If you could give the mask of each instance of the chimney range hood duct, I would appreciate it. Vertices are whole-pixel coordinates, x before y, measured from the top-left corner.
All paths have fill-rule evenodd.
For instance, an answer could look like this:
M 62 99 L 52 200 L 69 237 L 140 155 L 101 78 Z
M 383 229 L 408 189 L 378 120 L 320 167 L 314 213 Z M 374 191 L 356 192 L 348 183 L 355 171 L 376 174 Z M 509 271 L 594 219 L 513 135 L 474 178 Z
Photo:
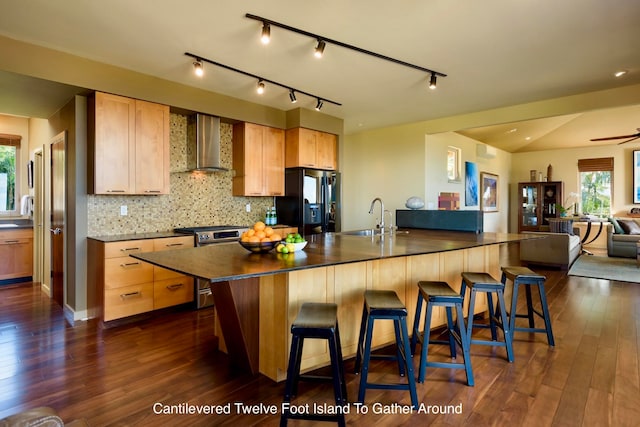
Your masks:
M 195 114 L 188 117 L 187 128 L 187 166 L 188 170 L 195 170 L 209 172 L 229 170 L 221 166 L 220 120 L 220 118 L 203 114 Z

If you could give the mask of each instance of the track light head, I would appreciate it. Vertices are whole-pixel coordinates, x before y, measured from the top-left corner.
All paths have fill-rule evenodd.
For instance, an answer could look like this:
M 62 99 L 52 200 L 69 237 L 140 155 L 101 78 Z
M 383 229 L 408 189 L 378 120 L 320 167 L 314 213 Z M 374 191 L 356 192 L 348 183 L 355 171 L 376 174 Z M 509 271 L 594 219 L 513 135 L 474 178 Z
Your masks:
M 317 103 L 315 109 L 316 111 L 320 111 L 323 105 L 323 103 L 322 99 L 318 98 L 317 99 Z
M 265 85 L 263 81 L 264 80 L 259 80 L 257 86 L 257 93 L 259 94 L 263 94 L 265 89 Z
M 289 93 L 289 97 L 291 101 L 291 103 L 296 103 L 297 101 L 296 94 L 295 96 L 295 92 L 292 88 Z
M 314 56 L 318 58 L 321 58 L 323 55 L 324 50 L 326 45 L 324 41 L 320 39 L 318 39 L 318 43 L 315 49 Z
M 266 22 L 263 22 L 263 25 L 261 35 L 261 42 L 266 45 L 270 42 L 270 24 Z
M 196 76 L 201 77 L 205 74 L 204 73 L 203 65 L 200 59 L 197 59 L 194 63 L 193 61 L 194 70 L 194 74 L 195 72 Z
M 430 78 L 429 87 L 429 88 L 433 90 L 436 89 L 437 85 L 436 81 L 437 79 L 437 77 L 435 73 L 432 73 Z

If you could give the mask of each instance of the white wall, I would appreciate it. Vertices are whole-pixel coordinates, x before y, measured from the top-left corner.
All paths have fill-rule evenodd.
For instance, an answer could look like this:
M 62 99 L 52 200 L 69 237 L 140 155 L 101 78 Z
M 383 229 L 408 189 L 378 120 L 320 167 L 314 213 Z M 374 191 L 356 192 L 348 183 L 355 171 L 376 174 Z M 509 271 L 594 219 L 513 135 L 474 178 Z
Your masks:
M 465 197 L 464 163 L 467 161 L 476 163 L 479 173 L 487 172 L 498 176 L 498 212 L 486 212 L 484 216 L 484 230 L 488 232 L 508 232 L 509 206 L 509 188 L 508 184 L 511 171 L 511 154 L 504 151 L 496 149 L 496 157 L 490 159 L 477 156 L 477 145 L 486 145 L 475 140 L 458 134 L 454 132 L 447 132 L 431 135 L 426 135 L 425 141 L 426 153 L 424 166 L 426 171 L 425 196 L 426 207 L 436 209 L 438 205 L 438 196 L 440 192 L 456 192 L 460 194 L 460 210 L 479 210 L 480 206 L 466 206 Z M 450 145 L 461 149 L 461 182 L 449 182 L 447 178 L 447 150 Z

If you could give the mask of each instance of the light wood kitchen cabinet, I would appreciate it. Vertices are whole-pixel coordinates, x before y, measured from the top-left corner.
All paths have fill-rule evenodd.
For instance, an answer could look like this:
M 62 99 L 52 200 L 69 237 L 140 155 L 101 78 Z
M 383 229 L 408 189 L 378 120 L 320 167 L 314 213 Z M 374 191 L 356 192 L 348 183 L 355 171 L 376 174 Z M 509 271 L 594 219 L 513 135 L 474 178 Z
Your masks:
M 326 170 L 337 170 L 337 136 L 332 134 L 304 128 L 294 128 L 286 130 L 285 167 L 307 167 Z
M 192 236 L 104 242 L 89 239 L 89 274 L 96 285 L 96 292 L 103 321 L 109 321 L 175 305 L 191 302 L 194 297 L 193 278 L 132 258 L 129 254 L 192 247 L 194 243 Z
M 33 273 L 33 229 L 28 229 L 6 230 L 0 230 L 0 280 L 14 279 L 18 278 L 31 277 Z
M 109 94 L 96 92 L 89 105 L 89 135 L 90 141 L 89 170 L 90 192 L 94 194 L 130 194 L 149 195 L 169 193 L 169 106 Z
M 284 158 L 285 136 L 283 130 L 250 123 L 236 123 L 233 128 L 233 168 L 235 172 L 232 191 L 234 196 L 284 196 Z

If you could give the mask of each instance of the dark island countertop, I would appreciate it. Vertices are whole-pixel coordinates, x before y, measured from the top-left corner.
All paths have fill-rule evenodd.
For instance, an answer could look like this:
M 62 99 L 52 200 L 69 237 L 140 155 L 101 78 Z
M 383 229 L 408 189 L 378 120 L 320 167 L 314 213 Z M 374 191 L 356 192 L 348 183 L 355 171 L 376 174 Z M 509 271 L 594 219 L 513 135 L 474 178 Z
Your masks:
M 304 250 L 287 254 L 272 252 L 262 254 L 250 253 L 236 242 L 150 253 L 130 254 L 135 258 L 188 275 L 216 282 L 255 277 L 304 269 L 386 258 L 407 256 L 442 252 L 495 244 L 514 242 L 534 237 L 525 235 L 501 233 L 472 233 L 410 229 L 401 231 L 391 236 L 357 236 L 338 233 L 329 233 L 307 236 L 308 243 Z

